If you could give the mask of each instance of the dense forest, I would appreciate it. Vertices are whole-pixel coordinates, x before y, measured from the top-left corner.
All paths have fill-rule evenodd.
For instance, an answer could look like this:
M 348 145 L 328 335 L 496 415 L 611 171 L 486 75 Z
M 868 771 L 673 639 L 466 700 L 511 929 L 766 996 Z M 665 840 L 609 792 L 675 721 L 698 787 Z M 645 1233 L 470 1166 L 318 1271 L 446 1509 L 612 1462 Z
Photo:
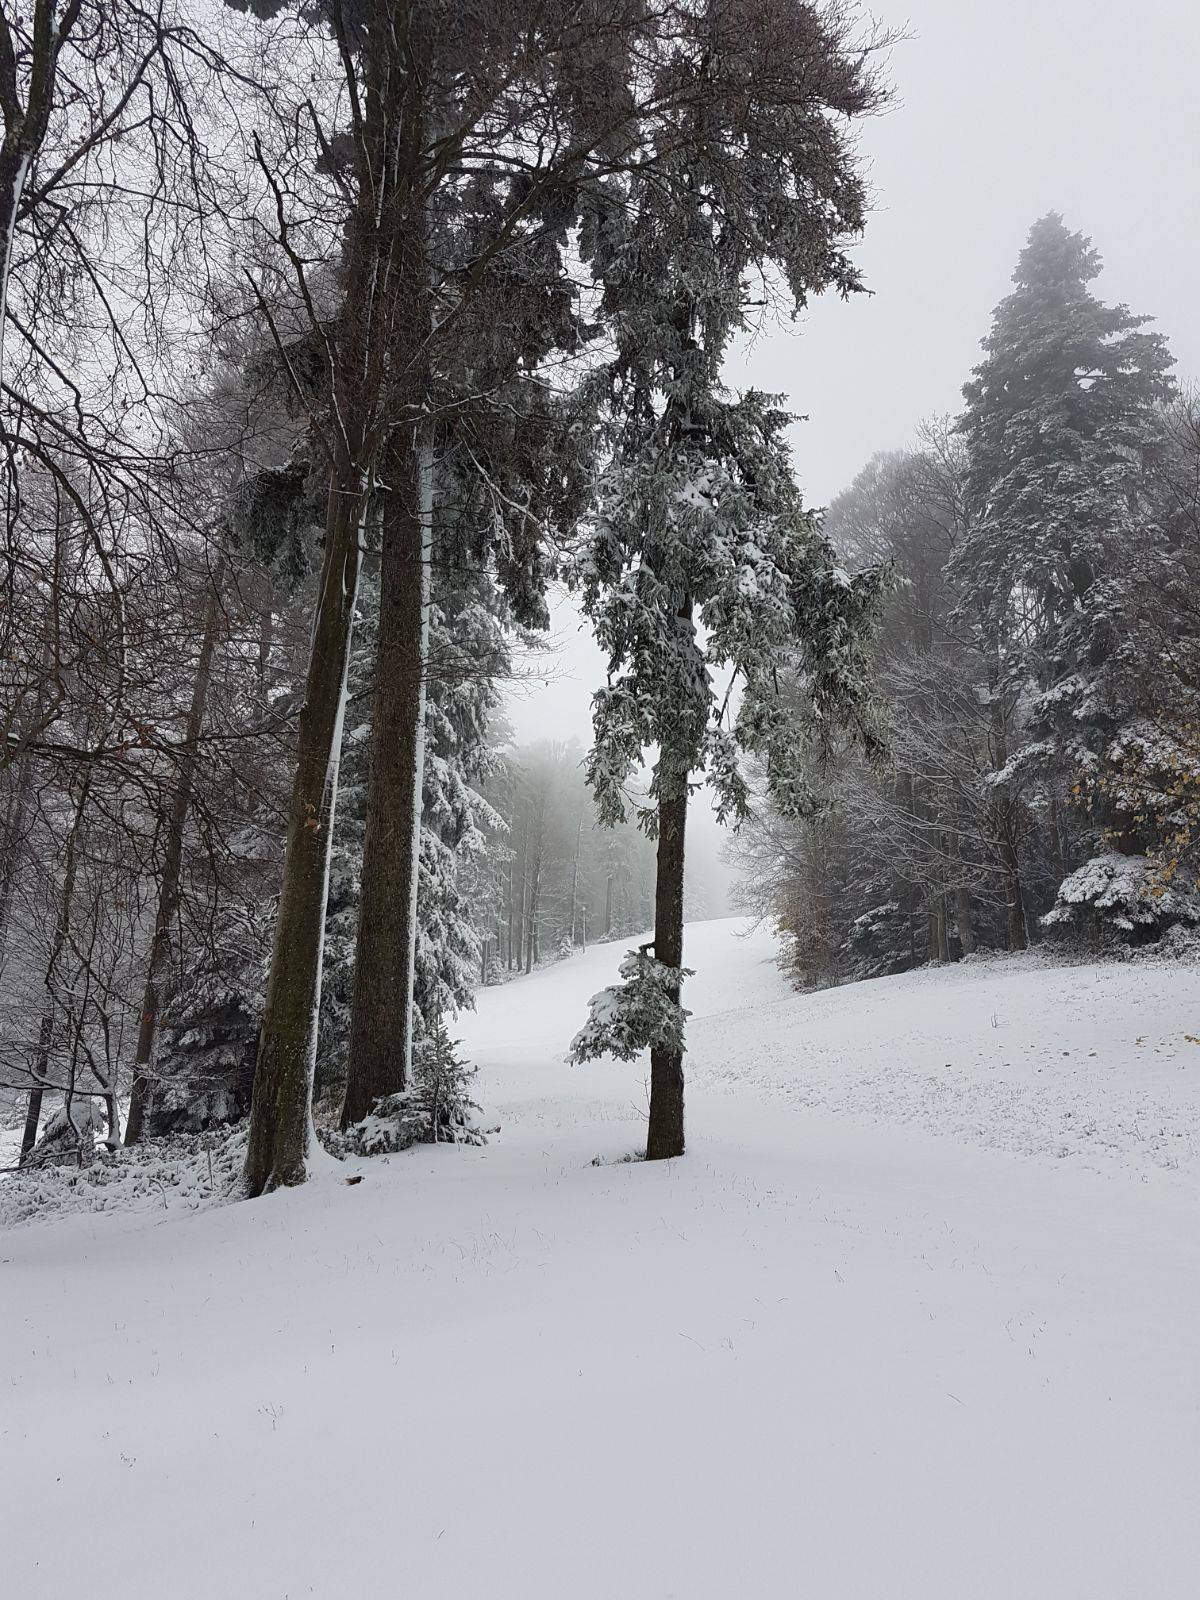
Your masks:
M 847 249 L 866 218 L 853 129 L 886 99 L 874 62 L 887 39 L 853 18 L 782 0 L 441 7 L 384 0 L 252 0 L 151 12 L 89 0 L 42 0 L 1 23 L 5 485 L 2 809 L 3 1091 L 24 1115 L 23 1164 L 247 1120 L 244 1180 L 249 1195 L 305 1179 L 316 1119 L 337 1150 L 390 1126 L 384 1145 L 464 1131 L 470 1074 L 447 1029 L 474 991 L 599 940 L 641 934 L 621 987 L 581 1032 L 577 1054 L 654 1048 L 649 1154 L 682 1152 L 682 953 L 687 798 L 707 772 L 724 819 L 748 814 L 747 757 L 784 815 L 817 804 L 810 773 L 838 733 L 878 748 L 869 648 L 884 579 L 877 563 L 848 578 L 794 479 L 779 401 L 723 384 L 725 354 L 770 294 L 782 310 L 862 286 Z M 573 590 L 607 657 L 590 750 L 513 749 L 502 724 L 514 653 L 537 647 L 552 582 Z
M 1034 225 L 957 417 L 929 424 L 913 450 L 875 458 L 823 515 L 807 504 L 793 471 L 784 403 L 725 382 L 726 357 L 752 325 L 864 287 L 850 251 L 868 216 L 855 130 L 888 99 L 876 64 L 889 39 L 845 14 L 784 0 L 443 7 L 383 0 L 235 0 L 202 13 L 43 0 L 1 25 L 5 533 L 0 688 L 0 1082 L 29 1163 L 245 1121 L 247 1193 L 303 1181 L 316 1122 L 335 1151 L 465 1134 L 472 1075 L 451 1034 L 475 992 L 608 939 L 634 946 L 575 1037 L 574 1060 L 652 1053 L 648 1156 L 682 1153 L 687 805 L 703 782 L 732 829 L 747 902 L 782 928 L 797 979 L 820 984 L 1070 933 L 1147 940 L 1200 919 L 1194 884 L 1200 421 L 1159 333 L 1093 293 L 1100 257 L 1055 214 Z M 589 745 L 513 745 L 503 713 L 516 657 L 539 647 L 552 584 L 569 589 L 607 658 Z
M 1124 306 L 1106 306 L 1092 288 L 1102 264 L 1092 242 L 1052 213 L 1034 224 L 1016 267 L 1013 292 L 997 307 L 958 417 L 931 420 L 912 449 L 874 457 L 827 511 L 824 528 L 847 564 L 882 563 L 892 580 L 874 665 L 888 714 L 887 759 L 872 764 L 844 751 L 821 771 L 823 806 L 797 822 L 764 807 L 737 843 L 746 904 L 780 922 L 790 968 L 804 985 L 868 977 L 1044 939 L 1090 949 L 1182 939 L 1200 920 L 1196 825 L 1200 795 L 1197 688 L 1200 682 L 1200 401 L 1174 381 L 1167 341 Z

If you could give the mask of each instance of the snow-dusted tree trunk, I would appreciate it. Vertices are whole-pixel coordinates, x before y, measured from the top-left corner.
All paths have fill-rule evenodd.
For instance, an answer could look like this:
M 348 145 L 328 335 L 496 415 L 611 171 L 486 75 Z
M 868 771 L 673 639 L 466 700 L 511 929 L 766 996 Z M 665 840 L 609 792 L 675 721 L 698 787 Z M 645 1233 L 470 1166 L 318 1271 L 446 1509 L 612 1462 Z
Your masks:
M 528 908 L 526 928 L 526 951 L 525 972 L 530 973 L 540 958 L 539 934 L 541 911 L 542 872 L 544 853 L 546 799 L 545 778 L 542 777 L 535 808 L 529 824 L 531 846 L 528 877 Z
M 9 927 L 18 868 L 21 858 L 20 845 L 25 829 L 33 797 L 33 762 L 26 759 L 19 762 L 15 787 L 10 794 L 6 808 L 2 833 L 3 855 L 0 861 L 0 975 L 4 969 L 6 959 Z M 44 708 L 45 691 L 50 679 L 52 662 L 50 644 L 48 638 L 43 648 L 43 670 L 42 685 L 30 723 L 32 729 L 40 726 Z
M 415 1010 L 414 992 L 421 829 L 432 546 L 433 443 L 428 420 L 428 343 L 432 327 L 426 247 L 427 221 L 420 166 L 425 138 L 424 71 L 431 40 L 407 37 L 403 71 L 397 62 L 395 123 L 396 185 L 389 213 L 390 245 L 387 270 L 395 286 L 395 314 L 388 348 L 389 390 L 385 398 L 381 450 L 382 540 L 377 653 L 353 1003 L 342 1128 L 363 1119 L 380 1097 L 404 1090 L 410 1081 Z
M 91 772 L 86 768 L 73 809 L 72 820 L 64 851 L 64 874 L 60 901 L 46 971 L 46 1006 L 39 1028 L 38 1047 L 31 1074 L 32 1080 L 19 1160 L 23 1163 L 36 1144 L 47 1077 L 57 1009 L 55 987 L 58 966 L 69 937 L 78 865 L 79 842 L 91 783 Z
M 0 148 L 0 381 L 3 377 L 5 334 L 8 317 L 8 297 L 14 238 L 30 172 L 47 134 L 56 86 L 59 55 L 64 42 L 78 22 L 82 0 L 67 0 L 59 13 L 57 0 L 34 0 L 31 17 L 26 12 L 30 49 L 27 57 L 22 39 L 15 39 L 7 16 L 0 12 L 0 109 L 3 113 L 4 133 Z M 27 99 L 22 101 L 18 79 L 18 61 L 28 75 Z
M 1026 949 L 1028 943 L 1018 856 L 1011 835 L 1010 808 L 1001 801 L 1001 813 L 998 819 L 999 849 L 1006 905 L 1008 949 L 1017 951 Z
M 377 1098 L 404 1090 L 410 1080 L 414 1017 L 414 979 L 422 799 L 432 531 L 432 455 L 425 429 L 412 423 L 395 431 L 383 465 L 385 497 L 379 623 L 368 801 L 362 865 L 362 883 L 347 1084 L 340 1122 L 345 1128 L 368 1114 Z
M 3 842 L 3 857 L 0 861 L 0 973 L 4 968 L 7 945 L 7 937 L 19 856 L 18 844 L 23 834 L 32 794 L 32 764 L 26 760 L 20 764 L 15 787 L 9 797 L 0 838 Z
M 973 927 L 971 901 L 969 891 L 961 885 L 956 888 L 956 921 L 961 949 L 964 956 L 974 953 L 976 946 Z
M 660 779 L 655 907 L 654 952 L 658 963 L 679 970 L 683 960 L 685 835 L 688 793 L 687 771 L 676 767 L 667 772 L 664 767 Z M 684 1078 L 682 1050 L 660 1046 L 651 1050 L 651 1089 L 646 1156 L 650 1161 L 684 1154 Z M 681 978 L 670 989 L 667 997 L 679 1003 Z
M 354 129 L 356 198 L 345 247 L 342 309 L 333 329 L 314 328 L 326 353 L 332 405 L 325 446 L 331 468 L 324 556 L 299 733 L 278 917 L 256 1066 L 245 1179 L 249 1195 L 304 1181 L 309 1143 L 325 921 L 338 770 L 365 515 L 388 444 L 387 422 L 406 422 L 411 443 L 414 412 L 405 409 L 406 340 L 421 344 L 420 330 L 412 325 L 404 289 L 425 280 L 406 271 L 407 225 L 411 222 L 412 138 L 420 139 L 408 102 L 421 86 L 410 56 L 409 11 L 380 6 L 375 12 L 370 50 L 342 54 L 351 93 L 362 110 Z
M 518 881 L 516 866 L 515 854 L 510 866 L 510 894 L 508 924 L 508 971 L 520 970 L 522 944 L 521 943 L 521 906 L 523 902 L 518 900 L 518 890 L 523 897 L 523 880 Z
M 311 1103 L 329 866 L 353 617 L 359 576 L 361 529 L 367 491 L 366 475 L 352 462 L 331 476 L 325 555 L 299 727 L 296 772 L 293 784 L 278 915 L 264 1014 L 260 1031 L 245 1171 L 247 1193 L 251 1195 L 304 1181 L 311 1129 Z
M 578 889 L 579 867 L 582 836 L 583 807 L 581 802 L 579 813 L 573 859 L 570 910 L 570 942 L 573 949 L 575 945 L 578 916 Z
M 148 1074 L 158 1022 L 161 979 L 170 953 L 171 931 L 179 901 L 185 827 L 193 793 L 199 742 L 206 710 L 216 638 L 224 565 L 222 561 L 212 577 L 201 644 L 185 732 L 184 746 L 168 820 L 156 915 L 147 965 L 125 1134 L 126 1146 L 140 1141 L 151 1084 Z
M 996 785 L 991 793 L 991 819 L 1000 866 L 1007 916 L 1007 942 L 1010 950 L 1023 950 L 1028 946 L 1019 861 L 1016 845 L 1016 819 L 1013 798 Z M 992 729 L 992 768 L 999 773 L 1008 762 L 1008 744 L 1005 712 L 1000 685 L 999 645 L 996 641 L 988 652 L 993 665 L 990 686 Z

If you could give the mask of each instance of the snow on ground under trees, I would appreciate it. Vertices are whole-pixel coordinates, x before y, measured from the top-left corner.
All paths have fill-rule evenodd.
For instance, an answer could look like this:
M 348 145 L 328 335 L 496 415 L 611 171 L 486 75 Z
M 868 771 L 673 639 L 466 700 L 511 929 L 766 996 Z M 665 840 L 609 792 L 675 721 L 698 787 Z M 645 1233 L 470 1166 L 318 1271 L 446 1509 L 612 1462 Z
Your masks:
M 13 1597 L 392 1597 L 868 1597 L 1181 1600 L 1198 1592 L 1200 1459 L 1200 1043 L 1200 971 L 1185 965 L 1048 966 L 1034 956 L 985 960 L 807 996 L 791 995 L 772 963 L 769 936 L 719 921 L 689 927 L 689 1155 L 679 1163 L 622 1163 L 643 1137 L 644 1067 L 562 1064 L 590 994 L 613 979 L 622 950 L 613 944 L 492 991 L 458 1029 L 503 1130 L 486 1148 L 432 1147 L 326 1170 L 304 1189 L 246 1205 L 146 1208 L 36 1220 L 0 1233 L 0 1588 Z

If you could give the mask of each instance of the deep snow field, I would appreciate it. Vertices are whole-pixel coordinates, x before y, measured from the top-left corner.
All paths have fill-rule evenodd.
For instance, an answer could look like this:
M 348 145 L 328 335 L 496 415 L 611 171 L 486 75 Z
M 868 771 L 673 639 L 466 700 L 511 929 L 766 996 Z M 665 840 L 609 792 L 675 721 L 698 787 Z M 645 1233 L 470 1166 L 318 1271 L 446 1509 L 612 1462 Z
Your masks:
M 622 948 L 613 944 L 484 994 L 458 1031 L 502 1128 L 486 1148 L 424 1147 L 384 1162 L 328 1165 L 309 1186 L 255 1203 L 190 1209 L 181 1203 L 38 1220 L 0 1232 L 0 1592 L 7 1598 L 463 1600 L 792 1600 L 1194 1600 L 1200 1574 L 1200 970 L 1144 964 L 1050 967 L 1035 957 L 987 959 L 802 997 L 774 969 L 770 936 L 726 920 L 689 927 L 689 1155 L 676 1163 L 622 1162 L 643 1138 L 644 1067 L 562 1064 L 588 995 L 613 978 Z

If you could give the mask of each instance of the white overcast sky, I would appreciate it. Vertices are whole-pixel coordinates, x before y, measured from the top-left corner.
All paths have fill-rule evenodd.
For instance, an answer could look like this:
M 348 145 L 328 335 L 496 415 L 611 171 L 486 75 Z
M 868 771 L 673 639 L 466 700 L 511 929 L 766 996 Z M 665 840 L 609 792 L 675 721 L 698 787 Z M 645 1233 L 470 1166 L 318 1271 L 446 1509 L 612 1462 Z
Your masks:
M 782 392 L 809 420 L 793 429 L 797 472 L 811 504 L 826 504 L 877 450 L 904 446 L 922 417 L 958 410 L 960 393 L 1031 222 L 1051 208 L 1092 237 L 1106 262 L 1098 292 L 1153 317 L 1169 339 L 1182 377 L 1200 378 L 1200 90 L 1200 2 L 1187 0 L 909 0 L 902 6 L 881 0 L 872 8 L 882 23 L 910 35 L 891 52 L 894 107 L 864 127 L 861 143 L 875 199 L 858 257 L 872 295 L 818 302 L 798 324 L 768 327 L 729 367 L 729 382 Z M 556 653 L 544 664 L 551 680 L 513 693 L 508 707 L 518 740 L 587 738 L 589 697 L 602 679 L 602 660 L 567 605 L 555 610 Z

